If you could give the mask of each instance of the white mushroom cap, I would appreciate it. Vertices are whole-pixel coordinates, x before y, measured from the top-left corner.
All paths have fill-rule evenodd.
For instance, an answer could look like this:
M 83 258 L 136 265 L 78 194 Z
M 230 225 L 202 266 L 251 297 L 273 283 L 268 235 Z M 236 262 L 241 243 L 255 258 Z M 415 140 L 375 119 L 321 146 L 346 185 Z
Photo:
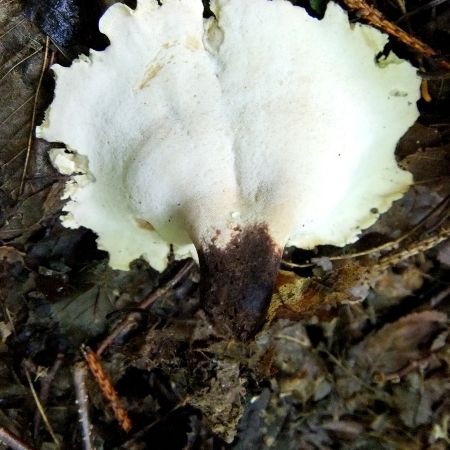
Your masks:
M 347 14 L 335 4 L 329 4 L 323 21 L 310 17 L 305 10 L 282 0 L 214 0 L 211 6 L 217 19 L 203 20 L 202 0 L 166 0 L 161 7 L 155 0 L 140 0 L 135 11 L 119 3 L 111 7 L 101 19 L 100 30 L 108 36 L 112 44 L 103 52 L 91 51 L 90 57 L 81 57 L 68 68 L 53 66 L 56 77 L 55 98 L 37 134 L 49 141 L 61 142 L 88 159 L 89 171 L 95 180 L 74 190 L 71 184 L 65 224 L 91 227 L 98 235 L 99 246 L 110 253 L 110 264 L 116 268 L 127 268 L 130 261 L 142 255 L 159 271 L 165 267 L 171 243 L 176 257 L 195 256 L 195 248 L 223 247 L 246 226 L 265 224 L 279 249 L 288 244 L 308 249 L 319 244 L 343 245 L 356 239 L 360 230 L 372 224 L 389 206 L 401 196 L 411 182 L 411 175 L 397 167 L 394 155 L 395 144 L 418 116 L 419 79 L 410 63 L 399 60 L 382 68 L 374 61 L 388 37 L 367 25 L 349 25 Z M 58 167 L 68 166 L 56 161 Z

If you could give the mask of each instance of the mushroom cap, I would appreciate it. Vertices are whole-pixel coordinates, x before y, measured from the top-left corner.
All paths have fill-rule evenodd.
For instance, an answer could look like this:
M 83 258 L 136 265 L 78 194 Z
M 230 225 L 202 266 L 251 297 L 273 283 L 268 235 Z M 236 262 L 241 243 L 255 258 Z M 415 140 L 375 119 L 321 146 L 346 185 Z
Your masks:
M 253 224 L 265 226 L 280 249 L 289 244 L 307 249 L 320 244 L 344 245 L 357 239 L 360 230 L 369 226 L 405 192 L 411 182 L 411 175 L 397 166 L 394 153 L 397 142 L 418 116 L 419 79 L 410 63 L 397 59 L 381 68 L 375 58 L 387 42 L 387 36 L 367 25 L 349 24 L 347 13 L 331 2 L 322 21 L 308 15 L 306 11 L 283 0 L 215 0 L 210 3 L 216 18 L 204 20 L 202 0 L 165 0 L 161 6 L 154 0 L 139 0 L 135 11 L 120 3 L 111 6 L 100 21 L 100 29 L 112 42 L 103 52 L 91 51 L 89 56 L 80 56 L 70 67 L 52 66 L 56 77 L 55 97 L 37 134 L 48 141 L 65 143 L 69 152 L 54 152 L 54 164 L 66 171 L 77 161 L 73 153 L 88 157 L 72 170 L 77 174 L 68 184 L 66 196 L 70 197 L 62 223 L 70 227 L 85 226 L 97 232 L 99 247 L 110 252 L 110 264 L 115 268 L 127 268 L 130 261 L 143 255 L 158 271 L 166 266 L 171 244 L 176 258 L 196 255 L 196 248 L 225 247 L 241 229 Z

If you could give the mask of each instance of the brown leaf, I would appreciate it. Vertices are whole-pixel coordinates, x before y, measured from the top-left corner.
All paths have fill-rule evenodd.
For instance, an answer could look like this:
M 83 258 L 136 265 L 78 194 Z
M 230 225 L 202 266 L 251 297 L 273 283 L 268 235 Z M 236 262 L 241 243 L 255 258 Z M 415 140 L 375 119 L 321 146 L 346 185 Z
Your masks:
M 374 278 L 372 285 L 375 293 L 379 296 L 387 298 L 391 300 L 400 299 L 404 298 L 420 288 L 423 283 L 423 271 L 422 271 L 414 265 L 406 267 L 401 273 L 396 273 L 390 270 L 385 271 Z
M 24 253 L 20 252 L 15 248 L 11 246 L 0 246 L 0 261 L 4 261 L 8 264 L 20 263 L 23 265 L 24 263 L 24 259 L 22 258 L 26 255 Z
M 447 397 L 450 390 L 450 381 L 444 377 L 434 377 L 424 381 L 420 375 L 416 373 L 411 373 L 407 378 L 407 382 L 394 387 L 394 403 L 398 410 L 402 421 L 405 425 L 412 428 L 433 422 L 433 407 L 435 403 Z
M 402 160 L 402 165 L 413 174 L 415 183 L 433 182 L 434 186 L 440 187 L 439 192 L 444 195 L 448 193 L 450 189 L 450 145 L 447 145 L 439 147 L 428 147 L 420 150 L 408 156 Z
M 277 318 L 285 318 L 296 320 L 318 314 L 323 318 L 329 315 L 328 310 L 342 302 L 360 300 L 359 289 L 364 282 L 368 270 L 354 261 L 348 260 L 337 263 L 335 269 L 319 277 L 307 278 L 299 276 L 292 272 L 280 271 L 276 283 L 275 289 L 267 315 L 267 319 L 269 322 Z
M 440 145 L 442 141 L 442 137 L 437 128 L 428 127 L 416 122 L 408 131 L 403 137 L 402 137 L 397 145 L 396 153 L 399 159 L 402 160 L 406 157 L 413 154 L 426 147 L 432 147 Z
M 362 378 L 366 379 L 377 372 L 388 374 L 398 371 L 413 361 L 416 361 L 428 356 L 433 338 L 446 327 L 447 315 L 436 311 L 425 311 L 405 316 L 393 323 L 388 324 L 366 338 L 359 344 L 353 347 L 350 353 L 350 358 L 354 360 L 356 370 Z
M 38 88 L 44 62 L 44 46 L 45 36 L 22 15 L 21 2 L 17 0 L 12 0 L 0 3 L 0 99 L 0 145 L 2 149 L 0 156 L 0 189 L 2 193 L 0 200 L 0 239 L 13 239 L 25 233 L 34 231 L 47 207 L 42 206 L 47 197 L 46 191 L 59 177 L 51 166 L 47 155 L 48 145 L 34 140 L 28 141 L 34 134 L 34 128 L 42 119 L 49 93 L 45 83 Z M 27 166 L 23 195 L 19 192 L 25 168 Z M 36 111 L 35 123 L 32 123 L 33 111 Z M 27 152 L 30 159 L 26 165 Z
M 18 0 L 0 3 L 0 97 L 2 101 L 0 105 L 0 144 L 2 148 L 0 159 L 2 188 L 9 191 L 16 190 L 20 181 L 20 177 L 24 162 L 29 134 L 35 93 L 42 65 L 44 38 L 32 24 L 21 15 L 21 6 Z

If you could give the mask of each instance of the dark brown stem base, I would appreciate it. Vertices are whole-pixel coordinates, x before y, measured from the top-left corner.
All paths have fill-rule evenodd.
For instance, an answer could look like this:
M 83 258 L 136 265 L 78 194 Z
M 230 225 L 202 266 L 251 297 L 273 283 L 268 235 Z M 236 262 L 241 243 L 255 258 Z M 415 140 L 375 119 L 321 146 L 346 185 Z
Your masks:
M 265 225 L 256 225 L 240 230 L 227 247 L 221 249 L 211 245 L 200 253 L 201 282 L 200 287 L 205 310 L 218 328 L 224 331 L 229 330 L 239 339 L 246 340 L 252 337 L 262 326 L 270 301 L 275 280 L 280 264 L 282 251 L 273 241 Z

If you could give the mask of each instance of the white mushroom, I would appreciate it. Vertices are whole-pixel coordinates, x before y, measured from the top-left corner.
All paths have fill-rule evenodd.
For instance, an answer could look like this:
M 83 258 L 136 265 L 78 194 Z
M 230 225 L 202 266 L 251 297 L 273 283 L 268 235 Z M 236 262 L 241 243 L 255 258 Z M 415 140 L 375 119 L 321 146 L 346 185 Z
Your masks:
M 78 58 L 70 67 L 52 66 L 56 77 L 55 98 L 37 135 L 51 142 L 64 142 L 69 150 L 86 156 L 93 181 L 74 189 L 73 181 L 63 223 L 73 227 L 84 225 L 98 233 L 98 245 L 109 252 L 112 267 L 125 269 L 134 258 L 143 256 L 159 271 L 166 266 L 171 243 L 177 258 L 199 255 L 210 303 L 219 313 L 244 310 L 235 327 L 250 333 L 267 302 L 283 249 L 287 244 L 309 249 L 319 244 L 345 245 L 356 240 L 360 231 L 373 223 L 408 188 L 412 175 L 398 168 L 394 155 L 395 144 L 417 117 L 419 79 L 410 63 L 399 60 L 380 68 L 375 58 L 387 41 L 387 36 L 369 26 L 349 24 L 346 12 L 331 2 L 322 21 L 309 16 L 306 11 L 283 0 L 211 0 L 211 8 L 216 18 L 204 20 L 202 0 L 165 0 L 160 7 L 156 0 L 140 0 L 135 11 L 120 3 L 112 6 L 100 20 L 100 29 L 112 42 L 106 50 Z M 68 166 L 60 161 L 58 167 Z

